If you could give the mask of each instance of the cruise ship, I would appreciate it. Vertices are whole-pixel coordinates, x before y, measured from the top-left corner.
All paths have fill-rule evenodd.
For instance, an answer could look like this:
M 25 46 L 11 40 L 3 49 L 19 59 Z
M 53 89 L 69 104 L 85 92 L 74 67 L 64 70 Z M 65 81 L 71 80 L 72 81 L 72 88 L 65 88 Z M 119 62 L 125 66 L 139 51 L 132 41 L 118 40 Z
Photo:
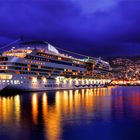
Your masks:
M 108 62 L 101 60 L 101 58 L 86 57 L 82 58 L 72 56 L 61 52 L 62 50 L 55 47 L 44 41 L 26 41 L 17 43 L 16 45 L 11 45 L 9 50 L 3 52 L 0 57 L 0 91 L 12 91 L 16 90 L 21 91 L 41 91 L 50 90 L 71 89 L 90 88 L 107 86 L 106 85 L 111 82 L 110 76 L 111 74 L 111 68 Z

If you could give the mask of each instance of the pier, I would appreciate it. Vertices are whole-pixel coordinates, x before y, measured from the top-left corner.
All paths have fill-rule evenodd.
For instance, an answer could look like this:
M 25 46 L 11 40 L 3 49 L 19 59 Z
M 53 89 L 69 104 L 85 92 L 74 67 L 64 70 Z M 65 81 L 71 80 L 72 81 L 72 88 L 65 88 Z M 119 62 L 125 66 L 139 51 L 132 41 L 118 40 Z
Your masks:
M 113 80 L 110 84 L 110 85 L 114 86 L 118 85 L 116 86 L 140 86 L 140 80 Z

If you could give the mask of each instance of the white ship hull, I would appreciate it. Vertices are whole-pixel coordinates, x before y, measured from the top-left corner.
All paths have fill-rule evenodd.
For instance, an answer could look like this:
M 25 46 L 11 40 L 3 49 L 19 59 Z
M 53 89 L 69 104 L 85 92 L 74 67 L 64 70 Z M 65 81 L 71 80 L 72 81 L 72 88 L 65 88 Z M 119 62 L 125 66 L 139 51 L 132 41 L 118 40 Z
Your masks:
M 111 81 L 108 79 L 101 79 L 103 80 L 95 79 L 65 79 L 67 78 L 53 80 L 47 79 L 44 81 L 41 79 L 29 79 L 28 76 L 23 75 L 19 75 L 21 76 L 15 74 L 12 79 L 6 79 L 0 80 L 0 91 L 16 91 L 14 90 L 23 91 L 38 91 L 53 90 L 70 89 L 76 89 L 87 88 L 102 87 L 108 84 Z

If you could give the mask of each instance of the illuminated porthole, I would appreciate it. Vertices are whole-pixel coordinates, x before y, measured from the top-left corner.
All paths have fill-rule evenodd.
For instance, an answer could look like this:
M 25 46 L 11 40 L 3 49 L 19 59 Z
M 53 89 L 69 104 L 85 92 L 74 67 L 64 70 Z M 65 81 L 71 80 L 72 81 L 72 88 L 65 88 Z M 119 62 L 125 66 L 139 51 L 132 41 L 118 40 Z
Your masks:
M 14 80 L 14 84 L 17 84 L 17 82 L 18 81 Z

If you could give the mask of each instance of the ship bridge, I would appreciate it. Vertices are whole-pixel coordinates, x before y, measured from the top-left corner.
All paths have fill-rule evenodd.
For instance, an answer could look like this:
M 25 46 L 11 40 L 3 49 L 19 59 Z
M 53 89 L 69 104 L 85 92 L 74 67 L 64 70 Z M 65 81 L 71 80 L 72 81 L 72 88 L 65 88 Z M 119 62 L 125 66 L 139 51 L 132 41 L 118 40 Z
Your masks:
M 43 41 L 32 41 L 28 42 L 24 42 L 20 43 L 20 46 L 23 47 L 27 47 L 34 48 L 34 50 L 46 53 L 60 54 L 58 50 L 57 51 L 56 47 L 53 46 L 47 42 Z
M 60 54 L 58 50 L 55 47 L 44 41 L 31 41 L 29 42 L 22 42 L 20 43 L 16 46 L 11 47 L 11 49 L 7 51 L 6 50 L 3 54 L 3 56 L 10 56 L 23 58 L 28 54 L 33 53 L 31 54 L 36 54 L 38 52 L 48 53 L 55 54 Z
M 6 51 L 1 55 L 5 56 L 9 56 L 16 57 L 24 58 L 26 55 L 27 54 L 28 54 L 32 53 L 32 49 L 26 48 L 19 49 L 21 48 L 15 49 L 14 46 L 11 50 L 7 51 Z

